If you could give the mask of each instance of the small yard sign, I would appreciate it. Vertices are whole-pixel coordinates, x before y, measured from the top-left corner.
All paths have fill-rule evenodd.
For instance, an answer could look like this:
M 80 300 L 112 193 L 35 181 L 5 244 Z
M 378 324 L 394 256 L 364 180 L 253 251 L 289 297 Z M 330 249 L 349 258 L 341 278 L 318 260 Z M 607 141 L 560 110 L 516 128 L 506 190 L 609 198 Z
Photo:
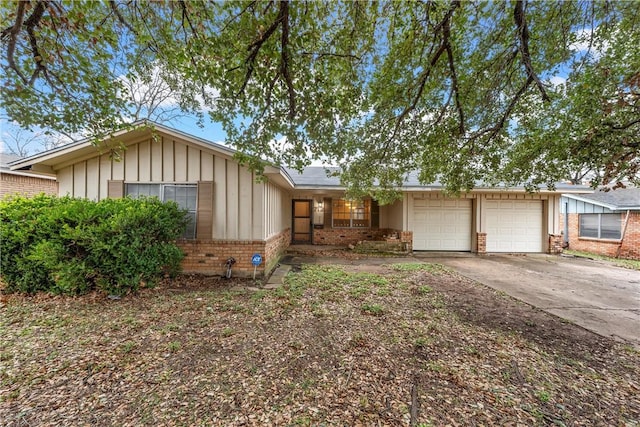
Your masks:
M 257 253 L 252 256 L 252 264 L 255 266 L 259 266 L 262 262 L 262 256 L 259 254 Z
M 255 280 L 257 266 L 259 266 L 262 262 L 262 256 L 259 254 L 257 253 L 252 256 L 252 263 L 254 267 L 253 280 Z

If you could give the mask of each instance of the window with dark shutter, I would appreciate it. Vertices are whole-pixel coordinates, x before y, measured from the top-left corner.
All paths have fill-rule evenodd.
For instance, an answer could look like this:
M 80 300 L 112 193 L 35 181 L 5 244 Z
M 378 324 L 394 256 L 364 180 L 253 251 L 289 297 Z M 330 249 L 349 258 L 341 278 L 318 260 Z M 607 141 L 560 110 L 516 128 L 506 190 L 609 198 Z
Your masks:
M 116 198 L 120 198 L 124 197 L 124 180 L 107 180 L 107 197 L 115 199 Z
M 330 198 L 324 198 L 323 200 L 324 212 L 324 228 L 332 228 L 332 199 Z

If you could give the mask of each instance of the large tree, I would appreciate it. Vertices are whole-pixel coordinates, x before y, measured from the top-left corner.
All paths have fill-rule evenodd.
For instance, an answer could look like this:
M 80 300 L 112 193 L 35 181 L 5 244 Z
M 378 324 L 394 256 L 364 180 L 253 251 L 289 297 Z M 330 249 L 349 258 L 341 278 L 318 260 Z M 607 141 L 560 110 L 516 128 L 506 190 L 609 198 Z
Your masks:
M 637 179 L 640 148 L 640 2 L 516 1 L 505 2 L 447 1 L 318 2 L 314 1 L 154 2 L 140 1 L 70 2 L 38 0 L 2 3 L 2 108 L 25 127 L 40 125 L 71 132 L 83 128 L 99 134 L 123 123 L 127 106 L 121 96 L 123 76 L 140 75 L 152 62 L 169 71 L 167 81 L 184 110 L 202 115 L 204 110 L 224 127 L 230 144 L 248 155 L 243 159 L 259 169 L 257 158 L 298 167 L 317 157 L 343 166 L 342 179 L 355 195 L 370 192 L 379 184 L 376 196 L 383 200 L 394 193 L 385 191 L 401 185 L 405 174 L 416 171 L 424 182 L 440 181 L 453 191 L 469 189 L 479 180 L 490 183 L 549 185 L 583 166 L 602 172 L 602 180 Z M 560 77 L 567 79 L 564 84 L 550 84 Z M 274 142 L 286 140 L 286 149 Z

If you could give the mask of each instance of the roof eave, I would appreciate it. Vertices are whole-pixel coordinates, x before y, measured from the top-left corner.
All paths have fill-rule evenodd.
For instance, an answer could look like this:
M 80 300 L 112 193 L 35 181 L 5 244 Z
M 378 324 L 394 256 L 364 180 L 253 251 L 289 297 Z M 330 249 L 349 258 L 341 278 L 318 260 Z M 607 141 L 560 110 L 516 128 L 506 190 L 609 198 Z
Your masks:
M 604 207 L 611 210 L 622 210 L 631 209 L 629 208 L 622 208 L 616 205 L 613 205 L 608 203 L 595 200 L 583 197 L 578 196 L 580 195 L 572 194 L 564 194 L 562 195 L 572 199 L 599 206 Z

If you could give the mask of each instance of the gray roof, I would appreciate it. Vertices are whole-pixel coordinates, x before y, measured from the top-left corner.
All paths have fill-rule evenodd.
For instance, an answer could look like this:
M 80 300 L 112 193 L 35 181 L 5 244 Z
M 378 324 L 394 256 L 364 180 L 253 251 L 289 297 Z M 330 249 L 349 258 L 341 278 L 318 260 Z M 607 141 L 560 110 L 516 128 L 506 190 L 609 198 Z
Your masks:
M 8 163 L 21 159 L 21 157 L 13 154 L 7 153 L 0 153 L 0 169 L 9 169 L 8 164 Z
M 576 198 L 615 210 L 640 210 L 640 188 L 631 188 L 620 188 L 613 190 L 606 191 L 602 189 L 590 194 L 581 194 L 579 197 L 573 196 L 568 197 Z
M 332 174 L 340 171 L 337 167 L 309 166 L 303 169 L 301 173 L 294 169 L 285 168 L 286 172 L 297 187 L 320 188 L 329 188 L 342 189 L 343 187 L 340 181 L 340 177 Z M 427 184 L 420 183 L 418 176 L 418 172 L 412 172 L 405 178 L 404 189 L 413 188 L 417 190 L 422 189 L 442 189 L 444 185 L 437 181 Z M 590 187 L 563 183 L 556 183 L 556 191 L 565 192 L 575 192 L 577 191 L 582 193 L 591 191 Z M 480 189 L 491 189 L 489 188 L 524 190 L 523 186 L 510 187 L 503 184 L 499 184 L 494 186 L 489 186 L 479 181 L 475 183 L 475 188 Z
M 333 172 L 338 172 L 340 168 L 334 167 L 305 167 L 301 173 L 294 169 L 284 168 L 284 169 L 294 183 L 298 186 L 341 187 L 340 179 L 339 176 L 328 176 Z

